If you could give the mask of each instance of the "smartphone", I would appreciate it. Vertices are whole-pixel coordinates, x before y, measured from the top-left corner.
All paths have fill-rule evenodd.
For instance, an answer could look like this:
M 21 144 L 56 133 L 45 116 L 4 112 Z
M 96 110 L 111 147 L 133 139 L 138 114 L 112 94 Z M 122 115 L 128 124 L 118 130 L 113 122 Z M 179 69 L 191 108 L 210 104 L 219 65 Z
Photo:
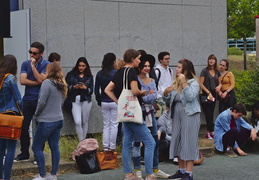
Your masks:
M 78 84 L 83 85 L 84 83 L 83 82 L 79 82 Z

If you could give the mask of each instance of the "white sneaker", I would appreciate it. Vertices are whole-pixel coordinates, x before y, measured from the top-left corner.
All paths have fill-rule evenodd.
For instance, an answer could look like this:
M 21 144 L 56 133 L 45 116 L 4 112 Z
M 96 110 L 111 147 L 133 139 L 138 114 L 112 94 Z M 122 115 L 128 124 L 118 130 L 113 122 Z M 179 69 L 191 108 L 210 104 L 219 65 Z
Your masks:
M 46 179 L 49 180 L 57 180 L 57 176 L 55 175 L 53 175 L 49 174 Z
M 140 178 L 142 178 L 142 174 L 141 170 L 137 170 L 139 171 L 135 171 L 136 176 Z
M 160 170 L 159 169 L 157 173 L 154 173 L 154 174 L 156 178 L 160 178 L 167 179 L 170 175 Z
M 47 180 L 47 178 L 45 177 L 41 177 L 39 174 L 32 179 L 33 180 Z

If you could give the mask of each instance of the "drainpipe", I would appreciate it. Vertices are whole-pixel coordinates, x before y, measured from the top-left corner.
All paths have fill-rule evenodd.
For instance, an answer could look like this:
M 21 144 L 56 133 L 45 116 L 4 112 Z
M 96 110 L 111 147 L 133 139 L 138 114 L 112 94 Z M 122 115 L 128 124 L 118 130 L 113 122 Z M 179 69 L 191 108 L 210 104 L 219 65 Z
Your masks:
M 256 37 L 256 66 L 259 66 L 259 15 L 255 15 L 257 16 L 253 16 L 255 17 L 256 29 L 256 35 L 255 33 Z

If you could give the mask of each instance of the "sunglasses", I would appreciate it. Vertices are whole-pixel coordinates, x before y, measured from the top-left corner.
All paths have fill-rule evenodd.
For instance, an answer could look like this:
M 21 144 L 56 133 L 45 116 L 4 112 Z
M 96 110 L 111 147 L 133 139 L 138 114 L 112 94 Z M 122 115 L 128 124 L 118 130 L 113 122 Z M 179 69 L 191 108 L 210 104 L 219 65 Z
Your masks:
M 33 52 L 31 50 L 28 51 L 29 53 L 30 54 L 36 55 L 41 53 Z

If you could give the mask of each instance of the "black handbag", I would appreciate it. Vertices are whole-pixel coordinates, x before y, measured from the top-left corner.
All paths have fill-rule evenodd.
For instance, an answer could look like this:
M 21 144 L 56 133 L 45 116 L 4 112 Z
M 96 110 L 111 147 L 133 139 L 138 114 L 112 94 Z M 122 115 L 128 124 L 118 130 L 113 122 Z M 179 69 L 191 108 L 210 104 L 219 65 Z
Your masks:
M 63 104 L 63 108 L 68 111 L 71 111 L 72 109 L 72 102 L 71 97 L 67 97 L 64 102 Z
M 207 95 L 200 95 L 200 102 L 203 104 L 210 104 L 214 102 L 209 100 Z
M 100 169 L 98 161 L 96 157 L 96 150 L 94 150 L 85 153 L 79 156 L 75 156 L 77 165 L 78 165 L 79 170 L 81 174 L 91 174 L 100 171 Z

